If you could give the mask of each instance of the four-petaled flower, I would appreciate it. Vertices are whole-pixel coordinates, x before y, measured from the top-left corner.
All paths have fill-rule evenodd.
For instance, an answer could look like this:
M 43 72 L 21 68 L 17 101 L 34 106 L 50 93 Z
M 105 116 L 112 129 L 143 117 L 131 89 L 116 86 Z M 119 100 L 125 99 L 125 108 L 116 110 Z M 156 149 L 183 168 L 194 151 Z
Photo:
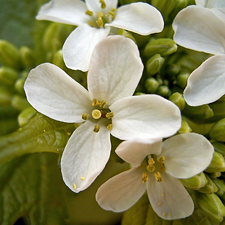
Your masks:
M 138 201 L 147 189 L 147 194 L 153 209 L 161 218 L 169 220 L 177 219 L 186 217 L 192 214 L 194 209 L 194 204 L 190 196 L 187 191 L 178 179 L 189 178 L 201 172 L 210 164 L 214 149 L 208 140 L 203 136 L 193 133 L 188 133 L 172 137 L 163 142 L 160 140 L 155 141 L 147 140 L 136 140 L 124 141 L 117 147 L 116 152 L 122 159 L 131 164 L 131 169 L 115 176 L 104 183 L 98 190 L 96 195 L 96 199 L 100 206 L 106 210 L 111 210 L 117 212 L 125 211 Z
M 77 70 L 87 71 L 89 67 L 92 52 L 96 44 L 102 39 L 113 32 L 113 28 L 121 28 L 143 35 L 148 35 L 152 33 L 157 33 L 162 31 L 164 23 L 160 12 L 152 6 L 146 3 L 134 3 L 122 6 L 117 9 L 118 0 L 86 0 L 85 2 L 78 0 L 53 0 L 42 6 L 36 18 L 39 20 L 47 20 L 69 24 L 78 26 L 68 37 L 63 47 L 63 55 L 65 63 L 69 68 Z
M 75 192 L 81 191 L 88 187 L 103 170 L 109 158 L 111 149 L 110 134 L 122 140 L 129 140 L 133 138 L 158 138 L 171 136 L 178 130 L 181 124 L 181 118 L 179 108 L 171 102 L 157 95 L 151 95 L 131 96 L 134 92 L 142 75 L 143 65 L 140 58 L 138 49 L 135 43 L 129 39 L 118 35 L 107 37 L 98 44 L 93 52 L 89 71 L 87 77 L 88 91 L 59 68 L 57 66 L 47 63 L 40 65 L 31 71 L 25 83 L 25 91 L 29 102 L 38 111 L 54 119 L 65 122 L 73 123 L 82 123 L 75 131 L 70 138 L 63 153 L 61 161 L 61 166 L 63 178 L 68 187 Z

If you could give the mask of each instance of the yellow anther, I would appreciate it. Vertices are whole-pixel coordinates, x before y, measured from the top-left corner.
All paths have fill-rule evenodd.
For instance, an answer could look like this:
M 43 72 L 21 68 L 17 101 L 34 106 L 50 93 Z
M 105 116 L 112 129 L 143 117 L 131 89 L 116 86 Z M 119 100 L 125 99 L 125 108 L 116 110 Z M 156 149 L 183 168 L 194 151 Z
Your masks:
M 155 164 L 155 162 L 153 158 L 149 158 L 148 160 L 148 164 L 151 165 Z
M 164 211 L 163 214 L 164 218 L 166 214 Z
M 160 202 L 158 202 L 159 207 L 162 203 Z
M 100 108 L 104 108 L 104 107 L 107 103 L 107 101 L 103 100 L 100 102 Z
M 70 136 L 71 134 L 71 132 L 67 132 L 67 135 Z
M 148 164 L 147 169 L 149 172 L 154 172 L 156 168 L 155 167 L 154 165 L 149 165 Z
M 154 175 L 155 179 L 159 182 L 163 182 L 162 181 L 161 173 L 157 171 L 157 172 L 154 173 Z
M 143 172 L 142 177 L 142 183 L 148 182 L 147 181 L 149 177 L 147 173 L 145 172 Z
M 102 12 L 98 12 L 97 15 L 98 18 L 103 17 L 104 14 Z
M 165 162 L 165 158 L 166 157 L 162 156 L 156 160 L 160 163 L 164 163 Z
M 111 119 L 114 117 L 114 113 L 112 112 L 108 112 L 110 113 L 106 113 L 106 118 Z
M 76 185 L 74 184 L 73 186 L 75 190 L 77 189 Z
M 103 10 L 106 6 L 106 4 L 104 0 L 99 0 L 99 2 L 101 3 L 101 7 Z
M 95 133 L 99 132 L 100 128 L 100 126 L 99 125 L 95 125 L 93 130 Z
M 92 116 L 94 119 L 98 119 L 101 118 L 101 114 L 102 115 L 100 110 L 96 109 L 95 108 L 92 112 Z
M 165 171 L 166 169 L 164 165 L 162 164 L 160 164 L 160 168 L 159 166 L 160 170 Z
M 112 129 L 112 124 L 109 124 L 107 127 L 107 129 L 111 131 Z
M 164 195 L 162 192 L 161 196 L 163 197 Z
M 89 26 L 94 27 L 95 27 L 95 24 L 91 21 L 89 21 L 88 24 Z
M 85 120 L 87 120 L 89 116 L 87 113 L 83 113 L 82 115 L 82 119 Z
M 171 213 L 167 214 L 170 216 L 171 216 Z
M 116 11 L 116 8 L 112 8 L 111 11 L 114 12 Z
M 115 17 L 115 12 L 111 11 L 109 11 L 108 15 L 111 15 L 113 20 Z
M 93 16 L 93 12 L 89 10 L 88 9 L 85 13 L 90 16 Z
M 83 177 L 79 177 L 82 179 L 80 180 L 85 180 L 85 178 Z
M 95 106 L 100 105 L 100 102 L 96 99 L 94 98 L 92 102 L 92 106 Z
M 99 27 L 103 27 L 103 21 L 101 17 L 99 17 L 96 22 Z

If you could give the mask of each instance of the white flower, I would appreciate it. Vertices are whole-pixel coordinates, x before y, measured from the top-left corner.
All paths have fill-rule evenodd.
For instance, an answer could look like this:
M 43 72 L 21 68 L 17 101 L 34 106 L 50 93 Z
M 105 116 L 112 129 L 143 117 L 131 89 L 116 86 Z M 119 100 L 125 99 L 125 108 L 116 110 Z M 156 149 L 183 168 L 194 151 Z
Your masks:
M 208 59 L 190 75 L 186 89 L 184 91 L 184 97 L 188 104 L 192 106 L 196 106 L 210 103 L 215 101 L 225 94 L 225 68 L 224 64 L 225 60 L 225 23 L 209 9 L 197 6 L 189 6 L 179 12 L 174 21 L 173 26 L 175 33 L 174 38 L 175 42 L 184 47 L 198 51 L 200 51 L 215 55 Z
M 86 0 L 85 2 L 78 0 L 53 0 L 42 6 L 36 18 L 39 20 L 47 20 L 69 24 L 78 26 L 69 36 L 65 42 L 63 48 L 63 55 L 66 66 L 72 69 L 77 70 L 87 71 L 89 67 L 92 52 L 96 44 L 110 33 L 112 27 L 125 29 L 142 35 L 146 35 L 162 31 L 164 23 L 160 12 L 152 6 L 146 3 L 134 3 L 117 8 L 118 0 Z
M 175 136 L 163 142 L 161 140 L 155 141 L 148 141 L 144 142 L 136 140 L 124 141 L 117 147 L 116 152 L 122 159 L 131 164 L 131 169 L 115 176 L 104 183 L 98 190 L 96 195 L 96 199 L 100 206 L 106 210 L 111 210 L 115 212 L 125 211 L 138 201 L 147 189 L 147 194 L 153 209 L 161 218 L 169 220 L 177 219 L 186 217 L 192 214 L 194 209 L 194 205 L 192 200 L 187 191 L 178 179 L 182 179 L 189 178 L 201 172 L 210 164 L 213 153 L 213 147 L 207 139 L 198 134 L 189 133 Z
M 137 137 L 141 137 L 146 138 L 167 137 L 173 134 L 179 129 L 181 122 L 180 110 L 171 102 L 159 96 L 155 95 L 131 96 L 134 92 L 142 75 L 143 65 L 139 56 L 138 48 L 132 40 L 119 36 L 109 36 L 100 42 L 93 51 L 90 67 L 87 78 L 88 87 L 88 91 L 59 68 L 57 66 L 47 63 L 40 65 L 31 71 L 25 83 L 25 91 L 29 102 L 36 110 L 56 120 L 72 123 L 84 123 L 77 128 L 70 138 L 63 153 L 61 163 L 63 178 L 68 187 L 75 192 L 83 190 L 89 186 L 101 172 L 104 168 L 110 155 L 111 146 L 110 139 L 110 133 L 114 136 L 120 139 L 129 139 Z

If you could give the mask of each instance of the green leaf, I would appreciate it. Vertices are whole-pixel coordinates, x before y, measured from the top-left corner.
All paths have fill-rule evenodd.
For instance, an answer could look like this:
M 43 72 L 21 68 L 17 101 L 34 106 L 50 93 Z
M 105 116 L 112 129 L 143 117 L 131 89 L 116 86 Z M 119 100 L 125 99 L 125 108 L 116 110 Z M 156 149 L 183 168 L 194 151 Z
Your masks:
M 66 144 L 70 134 L 72 133 L 75 128 L 73 124 L 64 123 L 53 120 L 41 114 L 37 114 L 36 116 L 29 121 L 29 123 L 22 127 L 17 131 L 11 134 L 1 137 L 0 138 L 0 164 L 8 161 L 14 158 L 28 153 L 41 152 L 53 152 L 59 154 L 61 154 Z

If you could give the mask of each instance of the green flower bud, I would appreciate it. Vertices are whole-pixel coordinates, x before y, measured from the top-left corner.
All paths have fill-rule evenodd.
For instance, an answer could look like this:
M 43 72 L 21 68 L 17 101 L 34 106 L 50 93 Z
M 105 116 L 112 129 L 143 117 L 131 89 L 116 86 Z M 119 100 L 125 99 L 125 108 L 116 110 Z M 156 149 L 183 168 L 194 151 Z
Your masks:
M 178 12 L 184 8 L 187 7 L 187 0 L 177 0 L 176 3 L 175 7 L 174 8 L 170 14 L 170 16 L 169 17 L 173 19 L 174 19 Z
M 186 87 L 188 78 L 190 74 L 189 73 L 181 72 L 177 77 L 176 81 L 177 85 L 178 85 L 182 88 L 184 89 Z
M 150 40 L 150 41 L 145 47 L 144 52 L 147 57 L 148 57 L 152 56 L 156 54 L 160 54 L 163 57 L 171 54 L 177 51 L 177 46 L 175 42 L 171 39 L 167 38 L 162 38 L 160 39 Z
M 18 93 L 25 95 L 23 94 L 25 94 L 24 89 L 24 83 L 26 79 L 27 78 L 21 78 L 17 80 L 15 84 L 15 86 L 14 86 Z
M 214 179 L 221 176 L 221 172 L 213 172 L 215 173 L 210 173 L 208 174 L 210 178 Z
M 22 111 L 28 107 L 30 106 L 26 99 L 25 98 L 18 95 L 15 95 L 12 99 L 11 103 L 14 108 L 20 111 Z
M 0 87 L 0 106 L 10 105 L 11 100 L 13 96 L 8 90 L 2 87 Z
M 178 74 L 180 70 L 180 66 L 176 64 L 167 64 L 165 69 L 166 73 L 167 74 L 172 77 L 173 76 L 177 75 Z
M 179 110 L 183 110 L 184 108 L 186 103 L 183 97 L 183 95 L 177 92 L 175 93 L 173 93 L 169 98 L 169 100 L 173 102 L 175 104 L 181 109 Z
M 37 112 L 33 107 L 28 107 L 19 114 L 18 119 L 19 126 L 23 126 L 29 122 L 29 120 L 35 116 Z
M 132 40 L 136 43 L 136 41 L 134 37 L 133 37 L 131 33 L 123 29 L 119 29 L 118 31 L 118 35 L 119 35 L 123 36 Z
M 198 191 L 206 194 L 210 194 L 214 193 L 218 191 L 218 188 L 215 184 L 209 177 L 210 176 L 205 175 L 206 178 L 208 182 L 207 183 L 205 186 L 199 189 L 198 190 Z
M 190 178 L 186 179 L 179 179 L 184 186 L 188 188 L 190 188 L 196 190 L 201 188 L 205 186 L 208 182 L 208 181 L 204 173 L 202 171 L 201 173 Z
M 1 67 L 0 70 L 0 81 L 2 84 L 11 86 L 14 85 L 15 82 L 18 78 L 18 72 L 15 70 L 11 68 L 7 67 Z
M 23 66 L 21 62 L 21 57 L 19 49 L 17 49 L 17 47 L 7 41 L 3 40 L 0 40 L 0 61 L 6 66 L 11 67 L 15 69 L 19 69 L 20 70 Z
M 33 50 L 32 50 L 29 48 L 25 46 L 22 46 L 20 49 L 20 51 L 22 59 L 23 64 L 28 67 L 33 68 L 35 65 L 35 58 Z
M 193 119 L 197 119 L 202 120 L 210 118 L 214 115 L 212 110 L 209 105 L 203 105 L 194 107 L 190 106 L 187 104 L 186 103 L 184 110 L 183 109 L 183 114 L 189 116 Z
M 63 70 L 66 71 L 64 70 L 68 70 L 67 69 L 64 62 L 62 52 L 62 50 L 60 50 L 56 52 L 53 57 L 52 63 L 59 67 Z
M 152 75 L 157 73 L 161 68 L 165 60 L 158 54 L 157 54 L 153 56 L 147 61 L 146 66 L 148 75 Z
M 136 96 L 141 95 L 145 95 L 145 93 L 140 92 L 136 92 L 134 95 Z
M 187 121 L 183 120 L 182 121 L 181 126 L 179 130 L 178 131 L 179 134 L 190 133 L 192 130 L 189 125 Z
M 156 92 L 157 94 L 163 96 L 163 97 L 167 97 L 170 96 L 171 92 L 168 86 L 164 85 L 160 86 L 159 86 Z
M 200 207 L 199 208 L 203 210 L 205 214 L 215 222 L 220 222 L 223 220 L 223 216 L 225 216 L 225 208 L 220 199 L 216 194 L 205 194 L 197 193 L 197 191 L 195 196 L 196 200 L 196 204 Z
M 222 196 L 224 194 L 225 190 L 225 182 L 223 180 L 219 179 L 215 178 L 217 179 L 212 179 L 212 180 L 218 188 L 218 191 L 215 193 L 219 196 Z
M 225 142 L 225 118 L 224 118 L 220 120 L 211 128 L 211 129 L 209 133 L 210 138 L 216 141 Z
M 145 87 L 147 91 L 147 92 L 152 94 L 156 92 L 157 88 L 159 87 L 159 83 L 156 79 L 152 78 L 148 78 L 145 83 Z
M 214 147 L 215 151 L 216 151 L 220 153 L 224 156 L 225 156 L 225 144 L 218 142 L 212 142 L 212 144 Z
M 225 161 L 223 155 L 215 151 L 214 151 L 212 160 L 209 166 L 208 167 L 208 168 L 204 171 L 209 173 L 218 172 L 224 172 L 225 170 Z

